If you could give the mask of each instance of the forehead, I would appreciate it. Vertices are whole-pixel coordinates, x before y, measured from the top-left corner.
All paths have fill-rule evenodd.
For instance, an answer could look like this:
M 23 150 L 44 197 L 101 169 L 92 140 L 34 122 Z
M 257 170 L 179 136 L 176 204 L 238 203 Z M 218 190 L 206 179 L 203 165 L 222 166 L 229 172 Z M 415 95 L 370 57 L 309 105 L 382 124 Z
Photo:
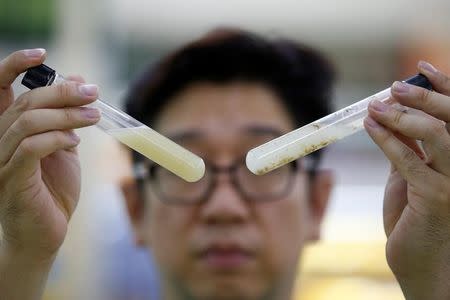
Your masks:
M 247 128 L 271 128 L 283 133 L 293 129 L 293 122 L 281 99 L 269 88 L 263 84 L 242 82 L 235 82 L 223 84 L 204 82 L 198 82 L 190 85 L 173 97 L 161 111 L 157 119 L 156 128 L 164 134 L 171 136 L 192 131 L 209 138 L 241 135 Z

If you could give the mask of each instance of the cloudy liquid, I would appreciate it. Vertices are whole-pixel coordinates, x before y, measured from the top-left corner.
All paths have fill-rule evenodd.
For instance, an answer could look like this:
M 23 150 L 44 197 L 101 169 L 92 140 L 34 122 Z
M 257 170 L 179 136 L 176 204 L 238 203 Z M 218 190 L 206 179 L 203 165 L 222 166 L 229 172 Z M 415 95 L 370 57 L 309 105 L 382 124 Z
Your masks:
M 140 127 L 136 127 L 108 130 L 107 133 L 111 135 L 129 147 L 143 155 L 178 176 L 189 182 L 193 182 L 197 181 L 203 177 L 205 169 L 204 161 L 201 158 L 148 127 L 144 126 Z

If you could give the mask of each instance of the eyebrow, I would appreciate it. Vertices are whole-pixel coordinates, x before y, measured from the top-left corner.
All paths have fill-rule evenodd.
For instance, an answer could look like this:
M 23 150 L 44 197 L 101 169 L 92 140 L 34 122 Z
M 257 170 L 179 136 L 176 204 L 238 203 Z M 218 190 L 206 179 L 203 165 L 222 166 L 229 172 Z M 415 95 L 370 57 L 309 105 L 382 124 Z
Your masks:
M 244 133 L 248 133 L 257 136 L 261 136 L 270 135 L 274 137 L 277 137 L 283 134 L 283 130 L 273 126 L 261 125 L 250 125 L 240 128 Z M 167 135 L 168 138 L 176 142 L 193 140 L 198 139 L 205 138 L 206 134 L 199 130 L 185 130 L 187 131 L 182 131 L 175 133 Z
M 262 125 L 250 125 L 243 128 L 245 132 L 247 132 L 256 135 L 272 135 L 275 137 L 277 137 L 283 134 L 283 131 L 280 129 L 272 126 Z
M 176 133 L 167 135 L 168 138 L 176 142 L 189 140 L 193 140 L 204 137 L 206 135 L 201 132 L 202 131 L 194 130 L 191 130 L 187 131 L 183 131 Z

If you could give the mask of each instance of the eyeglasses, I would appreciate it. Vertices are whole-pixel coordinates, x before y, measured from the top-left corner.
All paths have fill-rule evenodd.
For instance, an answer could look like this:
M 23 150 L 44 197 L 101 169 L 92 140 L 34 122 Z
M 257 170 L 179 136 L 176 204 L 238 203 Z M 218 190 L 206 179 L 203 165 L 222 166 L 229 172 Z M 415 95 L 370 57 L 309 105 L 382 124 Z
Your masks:
M 161 201 L 168 203 L 189 204 L 200 203 L 207 200 L 213 192 L 217 184 L 217 174 L 224 173 L 229 174 L 232 184 L 245 200 L 259 202 L 273 200 L 282 198 L 288 194 L 292 188 L 296 172 L 299 169 L 300 161 L 295 161 L 270 172 L 264 175 L 256 175 L 250 172 L 245 164 L 245 159 L 241 158 L 231 165 L 227 167 L 221 167 L 209 162 L 205 161 L 205 174 L 203 178 L 196 182 L 192 183 L 187 182 L 157 164 L 146 164 L 142 162 L 136 165 L 137 177 L 141 179 L 148 178 L 152 188 Z

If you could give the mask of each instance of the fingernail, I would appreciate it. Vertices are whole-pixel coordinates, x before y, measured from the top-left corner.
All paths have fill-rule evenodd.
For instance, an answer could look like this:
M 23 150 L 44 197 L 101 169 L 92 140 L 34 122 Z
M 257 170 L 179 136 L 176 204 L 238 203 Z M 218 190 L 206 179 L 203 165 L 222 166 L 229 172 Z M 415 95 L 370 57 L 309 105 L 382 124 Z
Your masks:
M 24 53 L 27 57 L 32 58 L 37 58 L 43 56 L 45 54 L 46 50 L 42 48 L 37 48 L 35 49 L 28 49 L 24 50 Z
M 386 112 L 389 106 L 377 100 L 372 100 L 370 104 L 371 108 L 379 112 Z
M 73 143 L 78 143 L 80 142 L 80 138 L 76 133 L 72 131 L 73 132 L 69 132 L 69 134 L 68 134 L 70 138 L 71 139 L 75 142 Z
M 376 121 L 369 117 L 368 116 L 365 120 L 365 122 L 369 127 L 374 128 L 378 128 L 376 129 L 380 128 L 380 126 Z
M 406 94 L 409 92 L 409 88 L 410 89 L 408 84 L 398 81 L 396 81 L 392 86 L 392 91 L 398 94 Z
M 98 89 L 97 85 L 91 84 L 83 84 L 85 85 L 80 85 L 79 88 L 80 93 L 86 96 L 93 96 L 97 94 L 98 90 Z
M 419 69 L 425 71 L 426 71 L 432 74 L 436 74 L 438 71 L 434 66 L 429 63 L 424 61 L 420 61 L 418 65 Z
M 96 119 L 100 118 L 100 113 L 98 109 L 93 108 L 83 107 L 82 110 L 82 115 L 87 118 L 90 119 Z

